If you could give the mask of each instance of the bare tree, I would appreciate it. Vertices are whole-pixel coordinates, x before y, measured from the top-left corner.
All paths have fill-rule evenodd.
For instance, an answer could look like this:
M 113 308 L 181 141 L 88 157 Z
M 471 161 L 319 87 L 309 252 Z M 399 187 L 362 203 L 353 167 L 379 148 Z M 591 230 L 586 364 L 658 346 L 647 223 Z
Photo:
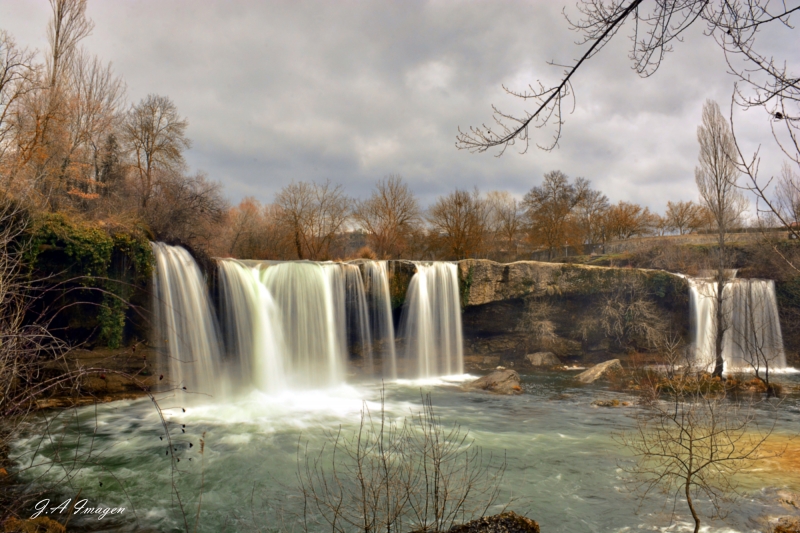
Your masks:
M 587 190 L 586 194 L 576 207 L 576 217 L 582 236 L 583 242 L 587 244 L 594 244 L 604 242 L 608 237 L 605 230 L 604 222 L 606 213 L 610 207 L 608 199 L 602 192 L 595 190 Z
M 487 207 L 477 190 L 470 192 L 462 190 L 457 190 L 446 196 L 439 197 L 429 211 L 427 217 L 433 232 L 441 242 L 444 254 L 449 259 L 464 259 L 481 253 L 485 244 L 484 240 L 487 227 Z
M 651 216 L 651 226 L 650 230 L 657 236 L 664 236 L 669 234 L 673 229 L 667 217 L 666 216 L 662 216 L 654 212 Z
M 86 51 L 80 50 L 71 61 L 69 95 L 69 144 L 67 158 L 79 157 L 79 167 L 74 180 L 78 195 L 92 195 L 97 198 L 96 189 L 100 186 L 101 158 L 104 142 L 115 132 L 125 91 L 125 86 L 121 79 L 115 76 L 110 64 L 104 66 L 96 56 L 90 56 Z
M 13 148 L 13 133 L 14 121 L 11 116 L 20 98 L 35 87 L 36 70 L 33 63 L 34 54 L 25 49 L 18 48 L 12 36 L 4 30 L 0 30 L 0 176 L 11 176 L 10 166 L 11 162 L 6 159 Z
M 784 161 L 781 170 L 781 176 L 778 184 L 776 198 L 776 206 L 781 215 L 785 226 L 795 231 L 800 231 L 800 176 L 792 167 L 788 161 Z
M 232 208 L 228 211 L 226 225 L 229 229 L 231 233 L 227 236 L 226 249 L 226 255 L 249 259 L 255 258 L 255 252 L 252 245 L 252 241 L 258 231 L 260 212 L 262 208 L 259 202 L 251 197 L 246 197 L 240 202 L 238 206 Z
M 490 191 L 484 196 L 487 207 L 487 231 L 493 239 L 494 254 L 507 260 L 513 260 L 517 258 L 518 252 L 518 243 L 523 227 L 522 209 L 520 203 L 507 192 L 503 191 Z
M 653 297 L 643 279 L 635 276 L 615 284 L 602 303 L 599 310 L 599 323 L 606 336 L 614 341 L 621 347 L 640 347 L 651 348 L 657 346 L 667 330 L 668 321 L 655 303 Z
M 191 146 L 185 132 L 189 122 L 179 116 L 176 106 L 168 97 L 151 94 L 130 109 L 126 117 L 123 129 L 126 141 L 134 157 L 134 167 L 138 182 L 140 207 L 145 209 L 154 192 L 159 180 L 163 176 L 184 170 L 185 164 L 183 151 Z
M 573 81 L 581 67 L 591 59 L 629 23 L 632 46 L 629 54 L 635 71 L 643 78 L 653 75 L 676 43 L 682 42 L 682 33 L 695 24 L 703 25 L 705 35 L 713 39 L 721 49 L 730 73 L 735 77 L 731 109 L 731 123 L 734 107 L 742 109 L 761 108 L 771 128 L 773 140 L 792 164 L 800 167 L 800 86 L 797 73 L 787 57 L 776 57 L 760 50 L 757 36 L 782 28 L 793 29 L 789 16 L 800 11 L 800 7 L 767 0 L 670 0 L 648 4 L 643 0 L 612 1 L 606 0 L 581 0 L 577 6 L 581 16 L 577 19 L 568 19 L 569 27 L 583 36 L 578 45 L 584 46 L 583 54 L 570 65 L 549 64 L 565 68 L 558 82 L 549 86 L 539 81 L 520 91 L 503 87 L 508 94 L 534 104 L 534 109 L 521 113 L 508 113 L 493 105 L 493 125 L 460 129 L 455 142 L 458 148 L 478 153 L 497 147 L 501 156 L 508 147 L 521 142 L 523 154 L 528 150 L 535 130 L 550 125 L 554 131 L 551 139 L 536 146 L 549 151 L 558 145 L 564 122 L 563 107 L 573 95 Z M 800 230 L 783 219 L 782 209 L 770 190 L 774 180 L 759 177 L 760 145 L 750 156 L 736 144 L 736 164 L 749 180 L 748 188 L 758 197 L 757 213 L 774 216 L 796 239 L 800 238 Z M 800 271 L 797 261 L 785 255 L 773 241 L 772 248 L 794 271 Z
M 673 231 L 677 231 L 681 236 L 698 227 L 698 220 L 703 216 L 700 212 L 701 207 L 691 201 L 682 201 L 674 202 L 668 201 L 665 216 L 669 228 Z
M 528 229 L 531 242 L 547 247 L 551 260 L 555 250 L 562 246 L 580 244 L 581 236 L 577 228 L 574 210 L 584 199 L 589 189 L 589 181 L 578 177 L 573 185 L 569 181 L 569 177 L 560 171 L 556 170 L 546 173 L 542 185 L 533 188 L 526 194 L 522 203 L 528 222 Z
M 285 226 L 292 234 L 297 258 L 302 259 L 327 259 L 332 241 L 350 216 L 350 200 L 344 193 L 341 185 L 333 186 L 329 180 L 322 184 L 307 182 L 292 183 L 280 190 L 275 199 L 275 203 L 280 210 L 280 216 Z
M 37 98 L 29 99 L 27 112 L 30 116 L 31 137 L 29 142 L 27 162 L 33 165 L 33 179 L 51 210 L 57 210 L 68 188 L 67 180 L 71 169 L 71 154 L 76 144 L 74 137 L 70 135 L 70 96 L 71 69 L 79 51 L 78 44 L 90 34 L 94 26 L 93 22 L 85 16 L 86 0 L 51 0 L 52 17 L 48 26 L 49 51 L 46 57 L 46 80 L 41 80 Z
M 739 171 L 736 165 L 736 148 L 729 124 L 722 115 L 716 102 L 707 99 L 703 107 L 702 124 L 698 128 L 698 140 L 700 144 L 699 166 L 695 170 L 696 182 L 704 205 L 713 218 L 717 235 L 716 265 L 715 324 L 716 328 L 715 349 L 716 358 L 713 375 L 722 377 L 724 361 L 722 353 L 724 334 L 729 325 L 724 308 L 724 289 L 729 262 L 726 245 L 726 236 L 729 231 L 740 224 L 742 214 L 746 208 L 746 201 L 737 187 Z
M 628 239 L 635 236 L 645 235 L 651 232 L 655 221 L 648 208 L 632 203 L 621 201 L 617 204 L 612 206 L 606 211 L 604 219 L 605 231 L 608 236 L 618 239 Z
M 50 48 L 50 53 L 47 59 L 47 68 L 50 88 L 56 88 L 66 76 L 71 63 L 78 51 L 78 43 L 90 34 L 94 27 L 93 22 L 85 16 L 86 0 L 50 0 L 53 16 L 48 27 L 48 41 Z
M 151 200 L 141 214 L 148 225 L 158 239 L 167 242 L 176 242 L 208 250 L 214 234 L 218 231 L 217 224 L 221 221 L 227 205 L 221 193 L 220 183 L 209 181 L 202 173 L 191 176 L 171 173 L 160 177 Z
M 719 381 L 709 379 L 693 372 L 689 364 L 679 369 L 674 368 L 668 381 L 659 385 L 662 396 L 640 404 L 636 429 L 618 436 L 618 440 L 632 451 L 635 461 L 634 465 L 625 467 L 626 471 L 634 476 L 633 483 L 643 500 L 659 489 L 670 496 L 665 505 L 672 505 L 672 517 L 676 514 L 679 503 L 684 500 L 694 522 L 694 533 L 699 531 L 704 510 L 712 518 L 725 518 L 728 507 L 738 495 L 735 475 L 751 467 L 758 460 L 767 456 L 762 446 L 773 431 L 776 417 L 765 417 L 763 410 L 758 410 L 751 404 L 726 397 L 725 390 Z
M 368 242 L 378 256 L 384 258 L 400 258 L 408 246 L 407 242 L 410 234 L 414 228 L 420 221 L 420 209 L 417 199 L 402 178 L 397 175 L 391 175 L 377 184 L 371 196 L 366 200 L 358 202 L 353 213 L 353 218 L 368 233 Z
M 556 326 L 552 319 L 554 312 L 553 306 L 545 300 L 534 297 L 528 297 L 525 302 L 525 307 L 516 326 L 515 331 L 522 333 L 524 346 L 522 346 L 526 353 L 531 353 L 537 351 L 555 351 L 559 337 L 556 331 Z

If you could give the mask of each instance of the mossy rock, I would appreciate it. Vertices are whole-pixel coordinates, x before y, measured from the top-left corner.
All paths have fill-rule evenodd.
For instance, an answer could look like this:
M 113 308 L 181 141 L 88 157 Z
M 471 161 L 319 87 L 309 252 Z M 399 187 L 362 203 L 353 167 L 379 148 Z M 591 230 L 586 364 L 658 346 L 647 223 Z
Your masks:
M 47 517 L 41 516 L 33 519 L 24 519 L 10 518 L 4 523 L 3 528 L 4 533 L 66 533 L 66 527 Z

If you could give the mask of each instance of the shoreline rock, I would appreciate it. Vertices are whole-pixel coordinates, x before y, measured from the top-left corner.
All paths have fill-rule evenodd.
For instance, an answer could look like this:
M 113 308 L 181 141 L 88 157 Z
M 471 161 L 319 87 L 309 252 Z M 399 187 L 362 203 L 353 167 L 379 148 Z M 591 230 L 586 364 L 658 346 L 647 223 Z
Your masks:
M 512 511 L 508 511 L 497 515 L 487 517 L 483 517 L 458 526 L 453 526 L 448 533 L 540 533 L 540 529 L 538 523 L 526 517 L 517 514 Z

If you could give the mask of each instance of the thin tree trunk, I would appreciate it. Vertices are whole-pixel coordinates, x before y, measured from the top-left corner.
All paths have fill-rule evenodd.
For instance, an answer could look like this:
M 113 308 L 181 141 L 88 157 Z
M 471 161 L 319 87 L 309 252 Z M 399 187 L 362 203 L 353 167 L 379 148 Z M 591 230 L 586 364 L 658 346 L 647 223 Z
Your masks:
M 685 487 L 685 493 L 690 511 L 695 522 L 694 533 L 698 533 L 700 525 L 700 519 L 695 510 L 691 496 L 690 488 L 690 484 L 691 478 L 687 476 Z M 691 460 L 690 463 L 691 466 Z
M 715 364 L 712 376 L 722 378 L 722 374 L 724 369 L 723 346 L 724 335 L 727 328 L 727 324 L 725 324 L 724 301 L 725 275 L 725 251 L 724 228 L 720 223 L 719 232 L 719 242 L 717 280 L 716 311 L 715 359 Z

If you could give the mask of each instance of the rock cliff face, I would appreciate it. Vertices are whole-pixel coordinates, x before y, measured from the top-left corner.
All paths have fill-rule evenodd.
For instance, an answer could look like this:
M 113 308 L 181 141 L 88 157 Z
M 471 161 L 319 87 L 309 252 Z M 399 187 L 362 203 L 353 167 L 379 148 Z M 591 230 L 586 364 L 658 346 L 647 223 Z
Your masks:
M 662 295 L 684 293 L 688 299 L 688 283 L 681 277 L 662 271 L 638 269 L 602 267 L 529 261 L 502 264 L 487 260 L 464 260 L 459 262 L 459 269 L 462 285 L 463 307 L 482 305 L 493 302 L 533 296 L 559 296 L 568 297 L 577 295 L 584 296 L 596 295 L 613 289 L 618 285 L 627 281 L 638 281 Z
M 524 356 L 537 351 L 550 351 L 566 361 L 584 363 L 596 363 L 614 356 L 647 349 L 649 333 L 641 325 L 678 331 L 688 340 L 689 328 L 689 285 L 682 277 L 656 270 L 599 267 L 529 261 L 501 264 L 486 260 L 466 260 L 459 262 L 464 324 L 465 345 L 468 355 L 499 356 L 500 365 L 525 365 Z

